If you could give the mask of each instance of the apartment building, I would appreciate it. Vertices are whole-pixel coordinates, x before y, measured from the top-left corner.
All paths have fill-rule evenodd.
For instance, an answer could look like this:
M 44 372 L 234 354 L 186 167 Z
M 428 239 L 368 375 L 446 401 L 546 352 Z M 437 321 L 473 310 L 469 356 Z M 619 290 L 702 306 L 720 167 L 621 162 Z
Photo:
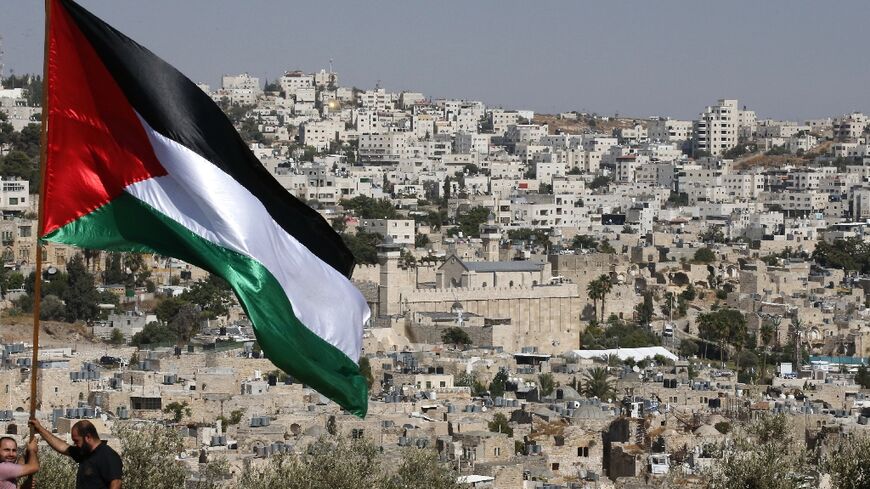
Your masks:
M 688 141 L 692 137 L 693 131 L 693 122 L 687 120 L 665 119 L 656 118 L 658 119 L 650 119 L 647 123 L 647 131 L 649 140 L 653 141 L 676 142 Z
M 706 107 L 695 122 L 693 126 L 694 148 L 695 152 L 706 152 L 713 156 L 718 156 L 737 145 L 740 127 L 753 127 L 755 123 L 755 115 L 753 111 L 741 111 L 738 107 L 738 100 L 720 99 L 716 105 Z

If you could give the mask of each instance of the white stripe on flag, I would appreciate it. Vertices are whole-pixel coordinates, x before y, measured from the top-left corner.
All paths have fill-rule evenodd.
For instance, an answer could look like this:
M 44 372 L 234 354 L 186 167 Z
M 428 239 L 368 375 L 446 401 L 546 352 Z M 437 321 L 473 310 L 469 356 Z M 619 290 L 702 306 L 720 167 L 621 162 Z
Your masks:
M 276 223 L 259 200 L 231 177 L 190 149 L 156 132 L 140 117 L 158 159 L 167 171 L 168 175 L 137 182 L 127 187 L 126 191 L 179 223 L 197 235 L 211 242 L 256 260 L 269 270 L 284 289 L 296 316 L 307 328 L 358 363 L 362 342 L 362 327 L 371 315 L 367 303 L 357 288 L 344 276 L 320 259 Z

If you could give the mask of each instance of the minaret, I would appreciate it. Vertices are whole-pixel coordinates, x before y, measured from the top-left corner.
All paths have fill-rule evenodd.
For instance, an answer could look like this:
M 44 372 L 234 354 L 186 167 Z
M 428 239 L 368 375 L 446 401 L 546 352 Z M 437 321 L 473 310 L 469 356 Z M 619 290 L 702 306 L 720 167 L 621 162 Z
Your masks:
M 480 236 L 482 240 L 484 261 L 499 261 L 499 248 L 501 236 L 498 225 L 496 224 L 494 214 L 490 212 L 486 223 L 480 225 Z
M 399 265 L 402 246 L 394 242 L 391 236 L 387 235 L 382 243 L 377 246 L 378 254 L 378 261 L 380 266 L 379 301 L 379 316 L 391 316 L 399 314 L 401 309 L 399 292 L 400 284 L 400 275 L 402 271 Z

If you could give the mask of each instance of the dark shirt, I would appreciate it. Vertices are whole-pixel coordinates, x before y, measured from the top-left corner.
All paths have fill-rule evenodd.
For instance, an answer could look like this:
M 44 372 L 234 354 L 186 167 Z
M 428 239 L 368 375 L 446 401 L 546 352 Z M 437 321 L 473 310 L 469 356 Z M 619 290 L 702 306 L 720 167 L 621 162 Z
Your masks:
M 70 447 L 68 455 L 79 464 L 76 479 L 76 489 L 108 489 L 111 481 L 122 479 L 122 462 L 120 456 L 103 440 L 96 449 L 86 454 L 79 448 L 75 446 Z

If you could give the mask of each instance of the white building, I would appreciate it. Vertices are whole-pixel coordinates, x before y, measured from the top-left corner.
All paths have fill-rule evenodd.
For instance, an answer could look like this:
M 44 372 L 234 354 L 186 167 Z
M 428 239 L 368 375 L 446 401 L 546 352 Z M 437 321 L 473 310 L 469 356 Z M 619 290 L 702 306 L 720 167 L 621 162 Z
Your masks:
M 716 105 L 708 106 L 700 115 L 698 120 L 694 121 L 693 135 L 695 152 L 704 151 L 713 156 L 717 156 L 737 145 L 740 126 L 750 127 L 755 125 L 755 116 L 753 111 L 741 111 L 738 107 L 738 100 L 720 99 Z
M 292 72 L 287 72 L 279 78 L 278 82 L 287 97 L 295 97 L 296 91 L 301 88 L 311 88 L 315 87 L 313 75 L 307 75 L 300 71 L 294 71 Z
M 647 129 L 649 139 L 653 141 L 678 142 L 689 140 L 692 136 L 693 126 L 693 122 L 686 120 L 664 119 L 652 119 L 648 121 Z
M 360 229 L 370 233 L 376 233 L 385 237 L 390 236 L 394 243 L 405 245 L 414 245 L 415 241 L 415 222 L 412 220 L 388 219 L 364 219 L 360 221 Z
M 12 178 L 6 179 L 0 176 L 0 209 L 3 213 L 10 212 L 25 212 L 30 209 L 29 192 L 29 181 L 25 180 L 17 180 Z

